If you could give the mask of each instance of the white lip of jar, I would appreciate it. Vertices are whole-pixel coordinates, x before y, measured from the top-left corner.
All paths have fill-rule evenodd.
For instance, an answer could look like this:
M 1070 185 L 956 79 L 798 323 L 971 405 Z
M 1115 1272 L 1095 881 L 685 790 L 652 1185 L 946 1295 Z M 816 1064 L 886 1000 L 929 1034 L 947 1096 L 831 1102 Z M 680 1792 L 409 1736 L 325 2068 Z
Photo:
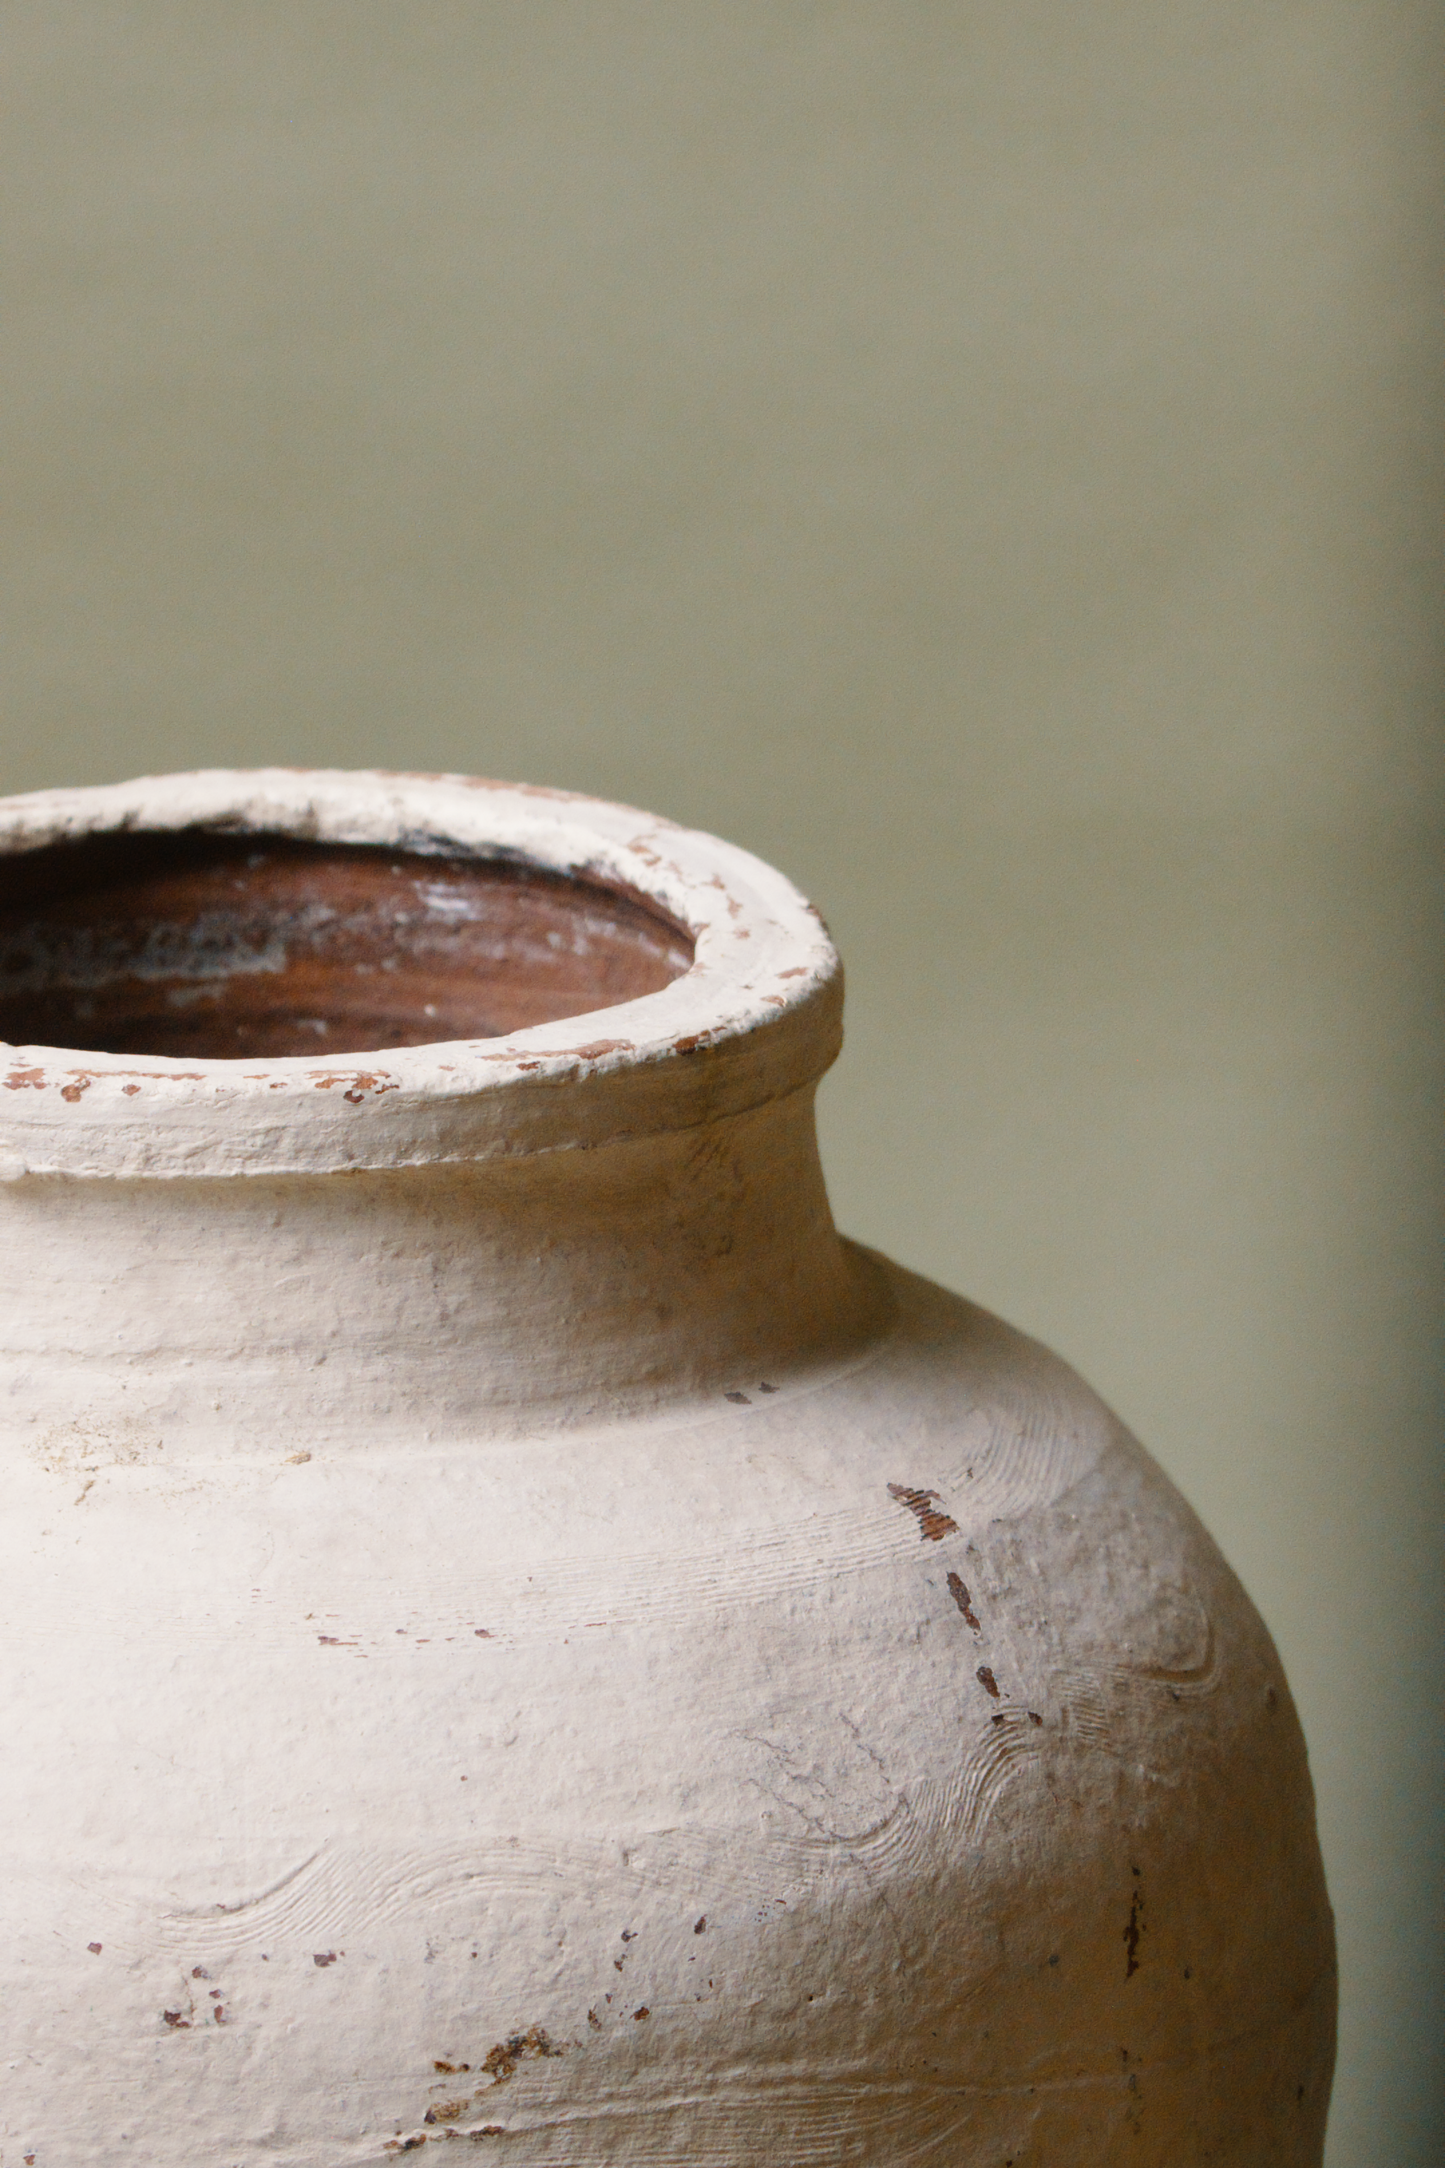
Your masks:
M 428 853 L 475 853 L 609 885 L 644 897 L 688 931 L 695 961 L 660 991 L 497 1038 L 451 1040 L 354 1056 L 188 1059 L 0 1042 L 0 1180 L 35 1175 L 130 1178 L 324 1172 L 480 1159 L 580 1147 L 685 1128 L 757 1105 L 813 1082 L 833 1059 L 841 1040 L 842 969 L 821 918 L 783 875 L 740 848 L 632 808 L 563 792 L 448 775 L 266 769 L 205 771 L 0 799 L 0 852 L 11 855 L 111 831 L 252 833 Z

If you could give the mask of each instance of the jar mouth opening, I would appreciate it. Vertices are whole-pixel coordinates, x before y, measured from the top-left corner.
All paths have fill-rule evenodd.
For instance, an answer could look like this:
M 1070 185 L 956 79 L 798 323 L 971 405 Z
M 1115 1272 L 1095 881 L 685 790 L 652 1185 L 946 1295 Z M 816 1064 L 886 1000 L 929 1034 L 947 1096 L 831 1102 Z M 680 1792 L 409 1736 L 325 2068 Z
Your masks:
M 0 862 L 0 1040 L 104 1053 L 210 1061 L 358 1055 L 460 1040 L 485 1041 L 623 1004 L 660 991 L 693 967 L 696 946 L 690 933 L 651 897 L 508 855 L 307 839 L 263 829 L 240 833 L 134 828 L 67 839 Z
M 115 1179 L 357 1171 L 578 1149 L 693 1127 L 811 1086 L 835 1056 L 841 1039 L 842 974 L 823 921 L 783 876 L 735 845 L 628 807 L 547 789 L 457 776 L 274 769 L 200 772 L 0 799 L 0 1180 L 53 1175 Z

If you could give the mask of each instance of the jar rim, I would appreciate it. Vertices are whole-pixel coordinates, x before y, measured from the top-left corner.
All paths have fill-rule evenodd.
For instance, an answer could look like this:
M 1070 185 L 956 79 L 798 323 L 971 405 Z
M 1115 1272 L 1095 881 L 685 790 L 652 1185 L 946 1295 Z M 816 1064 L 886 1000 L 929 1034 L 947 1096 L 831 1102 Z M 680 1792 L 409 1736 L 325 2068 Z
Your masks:
M 421 857 L 461 854 L 608 888 L 669 918 L 692 939 L 693 963 L 657 991 L 492 1038 L 449 1039 L 352 1055 L 194 1058 L 0 1042 L 0 1174 L 140 1177 L 360 1170 L 496 1157 L 586 1146 L 685 1128 L 757 1105 L 813 1082 L 835 1057 L 841 1038 L 842 970 L 822 918 L 782 874 L 739 847 L 631 807 L 564 791 L 455 775 L 275 768 L 200 771 L 0 798 L 0 857 L 111 835 L 267 836 L 321 844 L 381 846 Z

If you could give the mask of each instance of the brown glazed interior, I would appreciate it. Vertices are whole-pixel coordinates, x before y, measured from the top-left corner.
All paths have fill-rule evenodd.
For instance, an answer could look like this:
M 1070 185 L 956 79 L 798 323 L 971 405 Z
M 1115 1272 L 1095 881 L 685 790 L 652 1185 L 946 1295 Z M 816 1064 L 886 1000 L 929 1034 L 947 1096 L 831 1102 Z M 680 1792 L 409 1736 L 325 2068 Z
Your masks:
M 495 1037 L 617 1004 L 659 990 L 691 966 L 693 941 L 659 909 L 604 886 L 504 860 L 299 841 L 269 834 L 186 833 L 113 833 L 0 858 L 0 1038 L 13 1043 L 204 1059 L 356 1053 L 449 1040 Z

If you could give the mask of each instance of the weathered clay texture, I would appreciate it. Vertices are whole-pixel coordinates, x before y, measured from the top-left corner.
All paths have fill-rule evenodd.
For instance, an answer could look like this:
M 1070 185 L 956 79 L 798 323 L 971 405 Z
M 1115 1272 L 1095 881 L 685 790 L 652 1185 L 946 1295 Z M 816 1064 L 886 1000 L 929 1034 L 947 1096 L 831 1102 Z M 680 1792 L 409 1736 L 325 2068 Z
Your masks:
M 1066 1366 L 993 1318 L 836 1237 L 815 1156 L 811 1088 L 837 1049 L 841 981 L 824 928 L 783 879 L 739 850 L 617 806 L 454 779 L 274 773 L 183 777 L 0 804 L 0 1012 L 107 1017 L 103 1049 L 0 1047 L 3 1735 L 0 1769 L 0 2158 L 41 2168 L 377 2168 L 408 2152 L 546 2168 L 1125 2168 L 1312 2168 L 1319 2160 L 1333 2043 L 1334 1961 L 1302 1738 L 1269 1636 L 1204 1531 L 1142 1450 Z M 322 885 L 201 930 L 184 868 L 231 866 L 260 858 Z M 458 949 L 385 884 L 429 879 L 541 897 L 522 932 L 458 903 Z M 387 955 L 376 915 L 393 904 L 436 992 L 358 997 Z M 316 1052 L 215 1052 L 239 1018 L 323 1020 Z M 391 1029 L 432 1002 L 472 1034 L 399 1046 L 348 1032 Z

